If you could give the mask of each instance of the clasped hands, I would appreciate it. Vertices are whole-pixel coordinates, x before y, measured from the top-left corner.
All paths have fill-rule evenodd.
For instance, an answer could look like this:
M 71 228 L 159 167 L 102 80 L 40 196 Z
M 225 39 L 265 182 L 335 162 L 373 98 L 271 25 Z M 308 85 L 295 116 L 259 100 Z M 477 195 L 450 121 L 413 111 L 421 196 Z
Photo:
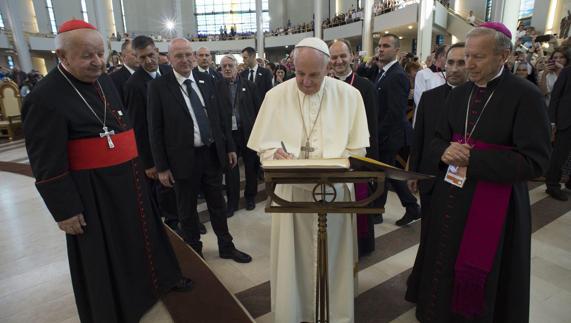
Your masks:
M 468 144 L 463 144 L 456 142 L 452 142 L 448 148 L 444 152 L 441 157 L 441 161 L 448 165 L 452 165 L 456 166 L 465 167 L 469 165 L 470 154 L 472 147 Z

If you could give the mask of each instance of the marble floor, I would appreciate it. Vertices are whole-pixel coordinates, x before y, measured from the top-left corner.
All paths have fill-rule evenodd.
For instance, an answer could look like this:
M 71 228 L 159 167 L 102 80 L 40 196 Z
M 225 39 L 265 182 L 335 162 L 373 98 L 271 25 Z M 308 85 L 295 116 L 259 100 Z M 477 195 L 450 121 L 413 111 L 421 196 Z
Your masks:
M 0 171 L 0 323 L 39 322 L 79 322 L 69 276 L 64 235 L 57 227 L 34 187 L 34 179 L 26 176 Z M 542 216 L 542 210 L 555 208 L 559 214 L 554 215 L 533 233 L 532 246 L 531 304 L 530 322 L 545 323 L 571 322 L 571 203 L 564 203 L 551 200 L 544 192 L 545 187 L 541 185 L 530 190 L 534 218 Z M 238 299 L 248 291 L 262 290 L 269 277 L 270 217 L 263 212 L 263 203 L 259 203 L 254 211 L 239 210 L 228 222 L 237 247 L 251 254 L 254 260 L 248 264 L 240 264 L 219 258 L 216 242 L 210 223 L 206 223 L 208 233 L 203 237 L 205 258 L 211 268 L 230 291 L 236 294 Z M 377 262 L 369 264 L 360 269 L 358 287 L 359 297 L 367 297 L 381 287 L 390 289 L 395 278 L 404 275 L 412 267 L 418 243 L 390 245 L 391 253 Z M 391 192 L 386 207 L 385 222 L 375 227 L 377 237 L 381 239 L 393 235 L 410 235 L 414 227 L 400 228 L 393 224 L 405 212 L 395 195 Z M 0 144 L 0 161 L 28 162 L 22 143 L 15 142 L 8 144 Z M 376 322 L 415 322 L 413 305 L 404 305 L 403 310 Z M 143 322 L 172 322 L 171 318 L 163 305 L 159 303 L 143 318 Z M 258 323 L 272 322 L 268 307 L 253 315 Z

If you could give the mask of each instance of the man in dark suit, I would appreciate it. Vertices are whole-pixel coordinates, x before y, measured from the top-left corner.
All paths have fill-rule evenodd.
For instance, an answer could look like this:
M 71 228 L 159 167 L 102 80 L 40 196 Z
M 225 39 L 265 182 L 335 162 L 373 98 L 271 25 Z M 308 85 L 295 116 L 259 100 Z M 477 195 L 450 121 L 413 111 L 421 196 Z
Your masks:
M 414 130 L 413 142 L 410 155 L 410 170 L 431 175 L 438 176 L 440 172 L 438 158 L 432 158 L 430 151 L 431 144 L 438 126 L 445 113 L 444 109 L 446 101 L 450 92 L 467 81 L 467 75 L 464 54 L 465 43 L 455 43 L 447 50 L 445 63 L 447 83 L 438 87 L 424 92 L 420 98 Z M 431 201 L 436 179 L 427 179 L 420 181 L 411 179 L 408 183 L 411 191 L 420 193 L 421 209 L 421 224 L 420 243 L 413 269 L 408 280 L 409 294 L 413 295 L 417 293 L 419 287 L 424 255 L 425 255 L 426 235 L 433 216 L 431 210 Z
M 568 157 L 571 150 L 571 67 L 567 67 L 561 71 L 555 84 L 551 95 L 551 99 L 549 107 L 549 115 L 552 126 L 555 131 L 555 140 L 549 168 L 546 174 L 546 184 L 547 188 L 546 192 L 552 197 L 558 200 L 567 201 L 569 197 L 561 189 L 559 182 L 561 180 L 562 168 Z M 571 178 L 566 184 L 567 188 L 571 189 Z
M 237 65 L 236 59 L 231 55 L 227 55 L 222 58 L 221 63 L 223 79 L 216 81 L 216 93 L 220 96 L 221 106 L 232 115 L 232 137 L 236 147 L 237 154 L 243 158 L 245 170 L 246 181 L 244 195 L 246 202 L 246 210 L 253 210 L 255 207 L 255 197 L 257 193 L 257 171 L 256 167 L 259 162 L 258 154 L 246 146 L 261 103 L 256 88 L 255 84 L 238 76 Z M 238 208 L 240 191 L 240 178 L 239 167 L 235 167 L 226 172 L 227 196 L 228 202 L 227 214 L 230 218 Z
M 123 63 L 122 67 L 109 75 L 119 93 L 124 105 L 126 105 L 124 90 L 124 86 L 127 81 L 139 66 L 138 60 L 133 50 L 131 40 L 126 39 L 121 47 L 121 59 Z
M 358 89 L 362 97 L 365 107 L 370 138 L 370 145 L 367 149 L 367 157 L 375 159 L 378 159 L 378 108 L 375 88 L 371 82 L 367 79 L 358 75 L 352 70 L 351 65 L 353 58 L 351 44 L 346 39 L 337 39 L 331 45 L 329 49 L 330 53 L 330 64 L 336 78 L 346 82 Z M 375 250 L 374 219 L 372 214 L 358 214 L 357 219 L 358 245 L 358 249 L 360 257 Z M 359 200 L 367 197 L 368 189 L 368 184 L 356 184 L 356 196 Z M 365 192 L 361 195 L 361 189 L 358 185 L 365 185 L 361 188 Z
M 237 162 L 236 150 L 231 135 L 231 114 L 220 108 L 217 96 L 212 90 L 211 79 L 207 77 L 202 79 L 199 72 L 192 71 L 193 53 L 189 40 L 178 38 L 171 41 L 168 56 L 174 70 L 149 83 L 148 112 L 151 147 L 159 179 L 164 186 L 175 188 L 179 217 L 185 241 L 202 257 L 202 244 L 200 240 L 199 221 L 197 210 L 197 196 L 200 189 L 204 193 L 213 229 L 217 237 L 220 257 L 243 263 L 250 262 L 251 257 L 235 248 L 227 226 L 226 205 L 222 193 L 222 177 L 223 169 L 236 166 Z
M 392 34 L 384 34 L 379 41 L 379 59 L 383 66 L 378 75 L 375 85 L 378 92 L 379 108 L 379 160 L 390 165 L 394 165 L 398 152 L 404 147 L 410 145 L 412 134 L 412 128 L 406 116 L 407 102 L 410 89 L 410 84 L 406 73 L 397 61 L 397 55 L 400 49 L 400 42 L 397 35 Z M 405 182 L 388 179 L 384 183 L 385 191 L 376 202 L 378 207 L 384 207 L 387 197 L 387 187 L 389 182 L 397 194 L 402 204 L 406 209 L 406 214 L 395 224 L 402 226 L 420 218 L 420 208 L 415 197 L 411 193 Z M 382 215 L 377 217 L 376 222 L 382 222 Z
M 208 74 L 211 78 L 215 81 L 222 79 L 222 75 L 217 71 L 212 68 L 212 57 L 210 51 L 205 47 L 200 47 L 196 52 L 198 67 L 194 68 L 200 72 Z
M 273 76 L 269 70 L 258 65 L 256 58 L 256 51 L 251 47 L 247 47 L 242 50 L 242 55 L 243 61 L 246 66 L 246 68 L 240 75 L 242 79 L 246 79 L 250 81 L 255 83 L 262 102 L 266 94 L 272 87 L 272 80 Z
M 174 230 L 178 232 L 178 217 L 176 213 L 176 198 L 173 190 L 164 187 L 158 183 L 157 171 L 154 163 L 149 140 L 149 134 L 147 118 L 147 86 L 150 81 L 171 70 L 170 66 L 158 64 L 158 50 L 150 37 L 144 36 L 138 36 L 133 39 L 131 46 L 140 66 L 133 74 L 125 84 L 124 89 L 124 99 L 127 112 L 135 133 L 138 152 L 147 177 L 149 179 L 150 191 L 153 192 L 152 199 L 156 206 L 160 209 L 161 213 L 165 218 L 165 223 Z

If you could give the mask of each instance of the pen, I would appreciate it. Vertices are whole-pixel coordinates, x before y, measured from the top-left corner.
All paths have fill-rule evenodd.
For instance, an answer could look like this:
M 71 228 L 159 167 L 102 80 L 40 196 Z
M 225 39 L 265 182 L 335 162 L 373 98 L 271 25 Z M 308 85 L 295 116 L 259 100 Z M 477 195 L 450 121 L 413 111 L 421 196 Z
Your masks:
M 289 152 L 287 150 L 285 145 L 283 141 L 281 141 L 281 146 L 285 153 L 289 154 Z

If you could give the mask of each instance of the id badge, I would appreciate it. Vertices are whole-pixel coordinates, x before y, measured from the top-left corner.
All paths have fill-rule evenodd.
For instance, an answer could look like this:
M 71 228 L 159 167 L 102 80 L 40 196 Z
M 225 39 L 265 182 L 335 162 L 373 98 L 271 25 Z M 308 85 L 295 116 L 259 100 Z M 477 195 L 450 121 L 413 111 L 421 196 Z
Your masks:
M 236 118 L 233 114 L 232 116 L 232 130 L 235 131 L 233 130 L 238 130 L 238 127 Z
M 444 180 L 449 183 L 460 188 L 462 188 L 465 182 L 466 178 L 466 167 L 462 167 L 451 165 L 449 165 Z

